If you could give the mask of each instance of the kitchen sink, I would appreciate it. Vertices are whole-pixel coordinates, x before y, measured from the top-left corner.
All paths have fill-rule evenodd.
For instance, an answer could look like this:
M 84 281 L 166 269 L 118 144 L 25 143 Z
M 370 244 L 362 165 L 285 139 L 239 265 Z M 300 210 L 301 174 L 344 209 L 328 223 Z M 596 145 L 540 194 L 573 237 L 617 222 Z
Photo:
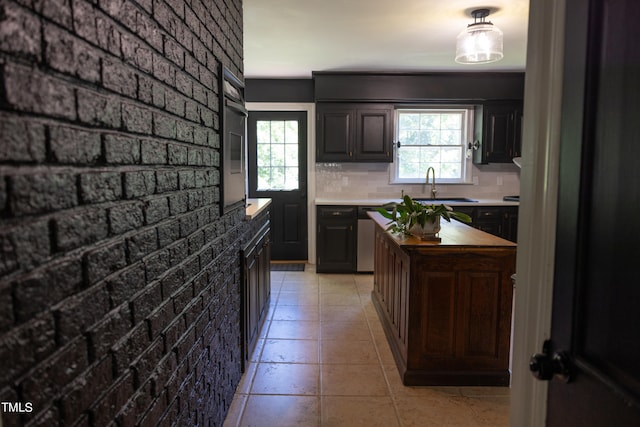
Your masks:
M 427 203 L 431 204 L 432 203 L 445 203 L 450 202 L 448 203 L 459 202 L 477 202 L 477 200 L 472 199 L 464 197 L 449 197 L 447 198 L 434 198 L 436 199 L 428 198 L 414 198 L 415 201 Z

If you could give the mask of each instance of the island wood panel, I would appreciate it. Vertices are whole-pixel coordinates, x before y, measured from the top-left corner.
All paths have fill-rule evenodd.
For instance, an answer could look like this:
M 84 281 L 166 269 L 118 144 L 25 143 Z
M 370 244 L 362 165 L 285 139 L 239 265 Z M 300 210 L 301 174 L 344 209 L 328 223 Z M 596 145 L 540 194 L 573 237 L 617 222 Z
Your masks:
M 378 222 L 376 229 L 373 301 L 381 320 L 404 384 L 409 385 L 509 385 L 509 356 L 512 294 L 513 289 L 510 277 L 515 271 L 516 246 L 508 241 L 491 236 L 462 224 L 453 225 L 445 239 L 449 244 L 424 243 L 417 239 L 396 236 L 384 231 L 384 222 Z M 461 245 L 465 228 L 469 230 L 472 242 L 484 241 L 495 246 Z
M 401 251 L 396 249 L 387 242 L 382 234 L 376 232 L 374 248 L 374 264 L 380 267 L 374 270 L 374 297 L 380 300 L 380 307 L 384 307 L 384 313 L 382 313 L 386 320 L 386 324 L 393 329 L 390 332 L 396 341 L 396 346 L 393 350 L 398 352 L 401 359 L 406 359 L 407 354 L 409 290 L 409 256 Z

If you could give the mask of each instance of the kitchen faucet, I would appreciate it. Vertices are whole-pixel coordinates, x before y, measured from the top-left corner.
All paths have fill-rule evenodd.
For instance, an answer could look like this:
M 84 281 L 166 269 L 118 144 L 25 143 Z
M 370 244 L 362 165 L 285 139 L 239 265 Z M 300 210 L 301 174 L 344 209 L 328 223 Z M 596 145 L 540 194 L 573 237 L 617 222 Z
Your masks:
M 426 177 L 426 185 L 429 185 L 429 172 L 432 172 L 431 195 L 431 198 L 435 200 L 437 192 L 435 185 L 435 171 L 433 167 L 429 167 L 427 170 Z

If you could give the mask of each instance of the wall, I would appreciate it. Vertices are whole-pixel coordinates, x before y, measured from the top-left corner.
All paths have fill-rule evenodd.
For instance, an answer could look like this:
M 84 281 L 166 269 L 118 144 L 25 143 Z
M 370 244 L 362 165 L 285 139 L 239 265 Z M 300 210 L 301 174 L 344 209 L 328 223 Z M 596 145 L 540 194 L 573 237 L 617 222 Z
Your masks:
M 323 199 L 361 199 L 365 198 L 380 199 L 399 199 L 403 189 L 406 195 L 430 197 L 430 187 L 420 184 L 389 184 L 390 176 L 389 170 L 391 166 L 387 164 L 379 164 L 317 163 L 315 167 L 316 187 L 316 197 Z M 514 164 L 491 164 L 487 165 L 472 166 L 473 184 L 439 185 L 436 180 L 438 197 L 469 197 L 483 199 L 501 199 L 506 195 L 519 195 L 520 181 L 520 169 Z
M 240 377 L 240 267 L 238 249 L 249 233 L 242 208 L 220 218 L 219 211 L 219 137 L 218 65 L 221 60 L 242 77 L 242 0 L 0 0 L 0 367 L 0 401 L 21 403 L 21 408 L 0 408 L 3 425 L 221 425 Z

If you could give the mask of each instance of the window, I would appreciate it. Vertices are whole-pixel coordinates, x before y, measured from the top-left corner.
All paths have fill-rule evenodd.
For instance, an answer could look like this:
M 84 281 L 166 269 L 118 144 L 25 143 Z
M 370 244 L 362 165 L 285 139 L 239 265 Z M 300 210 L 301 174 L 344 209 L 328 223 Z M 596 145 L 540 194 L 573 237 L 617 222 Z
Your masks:
M 258 172 L 257 191 L 276 190 L 295 190 L 299 189 L 298 140 L 298 120 L 258 120 L 256 124 L 257 146 L 257 168 Z
M 436 178 L 439 183 L 465 183 L 470 181 L 471 175 L 471 158 L 467 148 L 467 142 L 472 140 L 472 131 L 473 109 L 469 107 L 454 107 L 396 109 L 396 140 L 399 146 L 395 151 L 395 156 L 391 179 L 392 183 L 424 183 L 426 179 L 426 172 L 429 167 L 434 167 Z

